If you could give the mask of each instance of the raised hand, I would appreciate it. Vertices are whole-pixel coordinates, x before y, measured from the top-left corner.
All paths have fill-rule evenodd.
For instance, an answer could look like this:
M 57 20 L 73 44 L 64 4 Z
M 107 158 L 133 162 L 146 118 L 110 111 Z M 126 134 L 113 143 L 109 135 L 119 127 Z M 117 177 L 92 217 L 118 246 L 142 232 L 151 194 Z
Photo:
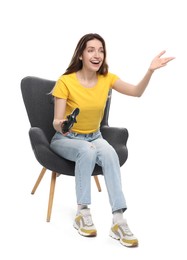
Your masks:
M 162 67 L 166 66 L 168 62 L 169 62 L 174 59 L 176 58 L 174 57 L 162 57 L 162 55 L 164 55 L 166 51 L 165 50 L 161 52 L 160 52 L 152 61 L 150 65 L 149 70 L 153 71 Z

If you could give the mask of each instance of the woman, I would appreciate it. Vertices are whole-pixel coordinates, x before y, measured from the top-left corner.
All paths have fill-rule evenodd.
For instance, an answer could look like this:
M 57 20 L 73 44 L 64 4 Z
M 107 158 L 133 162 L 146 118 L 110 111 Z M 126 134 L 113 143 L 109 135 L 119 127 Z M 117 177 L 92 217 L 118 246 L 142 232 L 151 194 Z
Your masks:
M 116 75 L 108 71 L 108 66 L 106 60 L 106 48 L 104 39 L 100 35 L 91 33 L 83 36 L 79 41 L 76 48 L 69 66 L 63 75 L 57 81 L 51 94 L 55 97 L 54 110 L 54 118 L 53 125 L 56 131 L 54 136 L 51 141 L 51 149 L 62 157 L 75 162 L 75 173 L 77 208 L 77 213 L 75 217 L 74 226 L 82 236 L 96 236 L 97 232 L 92 220 L 89 206 L 91 203 L 91 176 L 96 163 L 102 167 L 113 216 L 110 232 L 110 236 L 121 241 L 122 245 L 131 247 L 138 245 L 138 240 L 130 230 L 126 220 L 123 215 L 127 207 L 125 198 L 122 190 L 119 160 L 114 148 L 101 136 L 100 127 L 109 91 L 111 88 L 123 94 L 138 97 L 142 95 L 147 86 L 152 75 L 155 70 L 164 66 L 170 61 L 174 59 L 174 57 L 161 58 L 165 51 L 163 51 L 153 59 L 144 77 L 136 86 L 123 81 Z M 63 134 L 62 127 L 66 117 L 77 107 L 81 110 L 77 117 L 77 122 L 68 133 Z

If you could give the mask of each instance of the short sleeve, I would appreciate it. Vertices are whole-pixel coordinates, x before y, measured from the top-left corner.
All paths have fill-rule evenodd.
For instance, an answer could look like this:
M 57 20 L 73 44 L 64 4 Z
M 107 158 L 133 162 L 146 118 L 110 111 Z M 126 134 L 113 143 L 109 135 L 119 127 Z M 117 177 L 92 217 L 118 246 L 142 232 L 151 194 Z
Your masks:
M 119 78 L 116 74 L 110 73 L 108 73 L 108 76 L 110 80 L 110 88 L 112 88 L 115 83 Z
M 69 95 L 69 91 L 66 85 L 63 81 L 62 79 L 58 79 L 53 89 L 52 94 L 54 96 L 60 98 L 67 99 Z

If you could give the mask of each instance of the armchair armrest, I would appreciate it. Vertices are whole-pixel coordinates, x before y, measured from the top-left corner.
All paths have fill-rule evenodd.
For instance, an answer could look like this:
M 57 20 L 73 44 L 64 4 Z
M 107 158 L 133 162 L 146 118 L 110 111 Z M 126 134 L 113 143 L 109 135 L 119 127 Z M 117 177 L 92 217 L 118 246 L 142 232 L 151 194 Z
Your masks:
M 56 170 L 56 172 L 61 173 L 63 172 L 63 169 L 67 170 L 67 174 L 68 173 L 73 175 L 72 167 L 73 163 L 70 163 L 63 159 L 50 149 L 50 145 L 48 140 L 44 132 L 41 128 L 37 127 L 31 127 L 29 131 L 30 142 L 36 158 L 39 163 L 44 167 L 50 170 Z M 55 168 L 57 169 L 54 169 L 54 161 L 55 163 Z
M 128 130 L 125 128 L 118 127 L 102 126 L 101 128 L 101 132 L 103 136 L 111 145 L 115 145 L 117 143 L 122 143 L 124 146 L 125 144 L 126 146 L 129 135 Z
M 128 138 L 129 134 L 127 129 L 126 128 L 116 127 L 105 126 L 107 125 L 101 127 L 101 132 L 104 139 L 105 139 L 113 146 L 117 153 L 119 158 L 120 164 L 121 167 L 126 161 L 128 156 L 127 143 Z
M 29 131 L 29 135 L 31 143 L 31 145 L 33 149 L 34 150 L 36 146 L 38 146 L 42 145 L 49 148 L 49 143 L 44 132 L 41 128 L 37 127 L 31 127 Z

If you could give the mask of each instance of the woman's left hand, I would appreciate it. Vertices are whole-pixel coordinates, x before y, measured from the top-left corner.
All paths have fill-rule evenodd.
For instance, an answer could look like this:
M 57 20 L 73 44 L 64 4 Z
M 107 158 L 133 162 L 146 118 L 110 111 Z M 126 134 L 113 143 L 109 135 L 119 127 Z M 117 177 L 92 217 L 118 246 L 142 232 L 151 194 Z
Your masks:
M 165 50 L 161 52 L 152 60 L 152 61 L 150 65 L 149 70 L 153 72 L 154 70 L 158 69 L 167 65 L 167 63 L 176 58 L 174 57 L 166 57 L 164 58 L 160 57 L 164 54 L 165 54 L 166 51 Z

